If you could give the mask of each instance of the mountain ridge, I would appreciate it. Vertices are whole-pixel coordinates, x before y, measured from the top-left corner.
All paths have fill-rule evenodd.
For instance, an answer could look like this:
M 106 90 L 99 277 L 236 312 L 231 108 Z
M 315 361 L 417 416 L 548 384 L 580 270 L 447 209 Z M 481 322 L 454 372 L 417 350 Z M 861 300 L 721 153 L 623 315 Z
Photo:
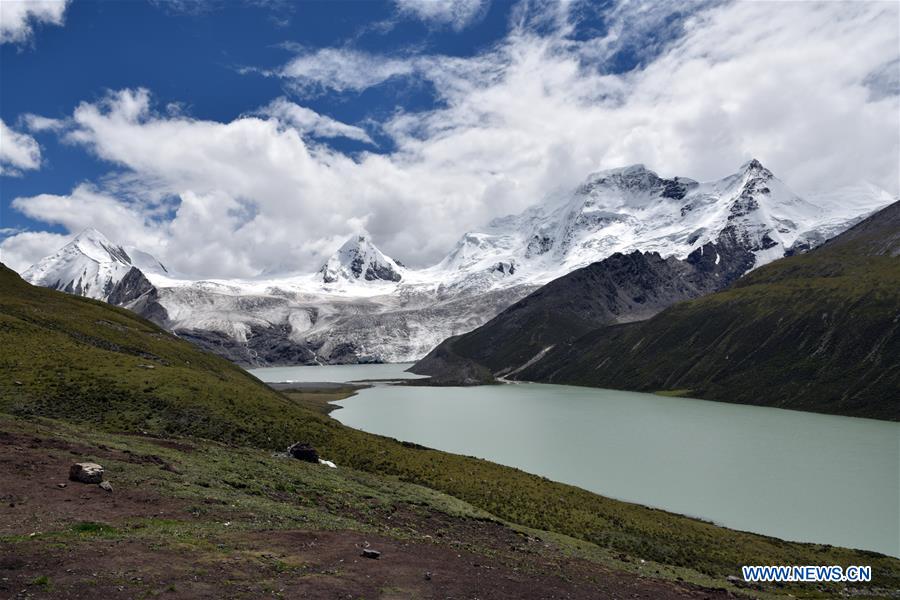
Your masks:
M 739 259 L 745 271 L 784 255 L 807 250 L 860 218 L 879 198 L 870 194 L 846 210 L 832 198 L 828 211 L 800 199 L 757 160 L 750 160 L 732 175 L 709 183 L 681 177 L 663 178 L 641 164 L 595 172 L 569 194 L 550 198 L 518 214 L 494 219 L 485 229 L 464 234 L 443 260 L 429 268 L 409 269 L 382 252 L 365 230 L 352 235 L 315 273 L 244 280 L 189 280 L 160 269 L 138 269 L 147 281 L 132 273 L 124 289 L 114 294 L 104 281 L 92 284 L 91 290 L 103 289 L 102 297 L 130 308 L 224 356 L 245 365 L 300 364 L 356 362 L 405 362 L 419 359 L 445 339 L 474 329 L 548 281 L 617 253 L 650 252 L 683 260 L 708 244 L 729 244 L 753 255 Z M 26 279 L 42 285 L 84 292 L 76 277 L 61 266 L 64 277 L 51 275 L 44 258 L 41 278 L 29 269 Z M 117 263 L 114 285 L 126 278 L 126 263 Z
M 478 330 L 445 343 L 412 369 L 421 374 L 445 375 L 440 360 L 449 355 L 455 363 L 468 363 L 467 370 L 526 381 L 594 386 L 639 391 L 660 391 L 714 400 L 900 421 L 900 407 L 896 394 L 900 381 L 900 204 L 895 202 L 809 253 L 785 258 L 754 270 L 724 290 L 672 306 L 644 321 L 601 325 L 573 339 L 564 339 L 533 360 L 513 362 L 498 370 L 495 362 L 511 355 L 501 353 L 493 362 L 474 353 L 470 345 L 487 334 Z M 492 340 L 495 348 L 520 343 L 513 337 Z M 507 318 L 503 312 L 495 318 L 494 329 Z M 553 328 L 553 319 L 543 326 Z

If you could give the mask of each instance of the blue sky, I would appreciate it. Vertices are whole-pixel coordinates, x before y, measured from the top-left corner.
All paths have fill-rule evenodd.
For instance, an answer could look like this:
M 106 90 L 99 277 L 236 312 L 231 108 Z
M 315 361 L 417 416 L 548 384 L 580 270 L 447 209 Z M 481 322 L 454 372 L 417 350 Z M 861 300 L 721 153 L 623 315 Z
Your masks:
M 463 232 L 573 186 L 592 171 L 640 161 L 663 174 L 709 179 L 725 176 L 754 155 L 801 194 L 866 181 L 898 194 L 898 6 L 894 3 L 846 3 L 612 2 L 507 2 L 479 0 L 301 2 L 216 0 L 115 2 L 35 0 L 3 3 L 0 54 L 0 116 L 4 125 L 0 149 L 0 259 L 19 269 L 50 252 L 86 226 L 95 226 L 120 243 L 138 245 L 192 276 L 250 276 L 261 271 L 311 269 L 353 231 L 366 227 L 387 252 L 414 266 L 437 261 Z
M 246 68 L 276 68 L 292 57 L 291 43 L 316 48 L 352 43 L 355 47 L 374 52 L 405 53 L 412 49 L 468 57 L 504 36 L 511 4 L 495 3 L 463 31 L 399 14 L 394 5 L 376 2 L 309 2 L 294 6 L 290 3 L 214 2 L 167 3 L 75 1 L 67 7 L 64 27 L 42 26 L 26 44 L 3 44 L 0 49 L 3 72 L 0 93 L 0 118 L 12 125 L 26 112 L 63 120 L 82 101 L 98 100 L 109 90 L 143 87 L 152 90 L 157 104 L 182 103 L 194 118 L 229 121 L 288 92 L 284 81 L 242 71 Z M 110 165 L 52 135 L 38 136 L 45 165 L 38 173 L 3 180 L 1 192 L 3 227 L 35 227 L 40 225 L 8 206 L 14 197 L 44 193 L 66 193 L 79 181 L 97 179 L 110 169 Z M 381 118 L 399 105 L 413 111 L 434 104 L 428 86 L 402 81 L 398 86 L 383 86 L 354 95 L 325 93 L 304 98 L 304 106 L 349 123 Z M 360 143 L 336 138 L 328 141 L 342 151 L 360 151 Z M 391 140 L 382 136 L 377 152 L 390 151 Z

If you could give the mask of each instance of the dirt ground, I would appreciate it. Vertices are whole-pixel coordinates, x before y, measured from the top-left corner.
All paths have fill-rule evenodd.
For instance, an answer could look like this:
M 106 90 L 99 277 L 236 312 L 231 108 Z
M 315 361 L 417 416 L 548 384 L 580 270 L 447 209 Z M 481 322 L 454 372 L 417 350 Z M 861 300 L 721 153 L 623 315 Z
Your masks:
M 438 512 L 399 511 L 391 515 L 398 527 L 406 524 L 420 531 L 434 532 L 431 541 L 410 541 L 352 531 L 286 530 L 223 531 L 203 538 L 203 543 L 181 544 L 176 540 L 150 542 L 141 538 L 97 535 L 84 538 L 55 537 L 50 533 L 69 530 L 78 523 L 101 523 L 114 527 L 136 517 L 195 523 L 186 501 L 162 495 L 151 486 L 116 486 L 111 494 L 95 486 L 66 481 L 69 465 L 86 455 L 135 463 L 158 462 L 161 470 L 171 467 L 155 457 L 139 456 L 101 446 L 90 447 L 0 431 L 0 538 L 13 541 L 0 541 L 0 598 L 289 598 L 330 599 L 347 598 L 472 599 L 721 598 L 733 596 L 725 590 L 710 590 L 618 572 L 559 552 L 553 545 L 496 523 L 448 516 Z M 382 552 L 378 560 L 360 556 L 364 547 Z M 214 504 L 202 519 L 216 521 Z M 488 548 L 491 552 L 470 552 L 471 547 Z M 190 445 L 178 442 L 180 451 L 190 451 Z

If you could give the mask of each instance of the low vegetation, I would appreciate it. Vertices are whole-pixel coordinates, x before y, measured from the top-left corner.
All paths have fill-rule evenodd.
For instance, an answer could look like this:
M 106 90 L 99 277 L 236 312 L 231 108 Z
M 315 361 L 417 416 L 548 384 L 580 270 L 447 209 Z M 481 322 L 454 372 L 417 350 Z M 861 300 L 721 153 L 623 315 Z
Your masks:
M 271 523 L 295 523 L 277 501 L 279 493 L 319 498 L 326 504 L 339 503 L 353 482 L 366 488 L 358 494 L 412 495 L 415 501 L 437 502 L 450 511 L 490 518 L 587 542 L 598 552 L 632 561 L 640 559 L 720 580 L 737 573 L 743 564 L 872 564 L 878 586 L 900 588 L 900 561 L 872 553 L 812 544 L 798 544 L 717 527 L 709 523 L 606 498 L 487 461 L 416 447 L 345 427 L 310 407 L 312 400 L 280 394 L 224 360 L 202 352 L 132 314 L 101 303 L 29 286 L 4 267 L 0 267 L 0 411 L 16 417 L 2 427 L 49 418 L 72 423 L 109 443 L 124 444 L 119 432 L 190 438 L 204 448 L 186 486 L 171 476 L 172 494 L 187 495 L 202 488 L 204 497 L 214 488 L 260 503 L 247 510 Z M 296 463 L 270 460 L 271 453 L 299 440 L 313 443 L 323 457 L 339 464 L 338 472 L 318 468 L 313 479 L 298 478 Z M 344 520 L 337 518 L 320 526 L 340 527 Z M 791 593 L 818 594 L 818 590 L 798 588 Z M 192 453 L 177 460 L 191 462 Z

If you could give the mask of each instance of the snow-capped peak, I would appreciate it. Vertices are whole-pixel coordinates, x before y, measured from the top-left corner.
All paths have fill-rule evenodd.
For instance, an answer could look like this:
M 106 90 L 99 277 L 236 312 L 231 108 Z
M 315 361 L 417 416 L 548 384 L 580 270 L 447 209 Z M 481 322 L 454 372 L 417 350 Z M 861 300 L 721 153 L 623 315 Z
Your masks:
M 479 285 L 504 286 L 520 280 L 542 283 L 618 252 L 645 251 L 683 258 L 705 244 L 727 240 L 756 255 L 756 267 L 794 251 L 806 249 L 844 230 L 870 211 L 890 202 L 889 195 L 858 185 L 857 198 L 838 208 L 840 201 L 808 202 L 793 192 L 755 157 L 741 165 L 737 171 L 719 180 L 701 182 L 685 177 L 664 178 L 641 164 L 593 172 L 567 196 L 557 196 L 517 214 L 493 220 L 483 231 L 467 233 L 439 266 L 453 278 L 479 281 Z M 514 273 L 495 269 L 500 264 L 516 265 Z M 846 202 L 848 193 L 843 191 L 835 194 Z
M 332 255 L 319 272 L 324 283 L 329 284 L 342 281 L 355 282 L 362 280 L 367 281 L 376 281 L 399 282 L 402 278 L 403 267 L 399 263 L 382 253 L 374 244 L 369 233 L 365 231 L 361 231 L 351 237 Z
M 67 247 L 71 246 L 77 251 L 98 262 L 121 262 L 119 263 L 130 265 L 130 258 L 122 247 L 111 242 L 108 238 L 95 228 L 89 227 L 80 232 L 63 250 Z
M 772 176 L 772 172 L 762 165 L 762 164 L 757 158 L 752 158 L 752 159 L 742 164 L 739 170 L 742 173 L 753 173 L 765 176 Z
M 151 255 L 132 248 L 126 248 L 112 242 L 102 233 L 91 226 L 81 232 L 67 244 L 55 253 L 46 257 L 31 267 L 22 274 L 23 278 L 33 284 L 56 289 L 96 299 L 107 300 L 115 287 L 133 268 L 152 273 L 167 273 L 166 268 Z

